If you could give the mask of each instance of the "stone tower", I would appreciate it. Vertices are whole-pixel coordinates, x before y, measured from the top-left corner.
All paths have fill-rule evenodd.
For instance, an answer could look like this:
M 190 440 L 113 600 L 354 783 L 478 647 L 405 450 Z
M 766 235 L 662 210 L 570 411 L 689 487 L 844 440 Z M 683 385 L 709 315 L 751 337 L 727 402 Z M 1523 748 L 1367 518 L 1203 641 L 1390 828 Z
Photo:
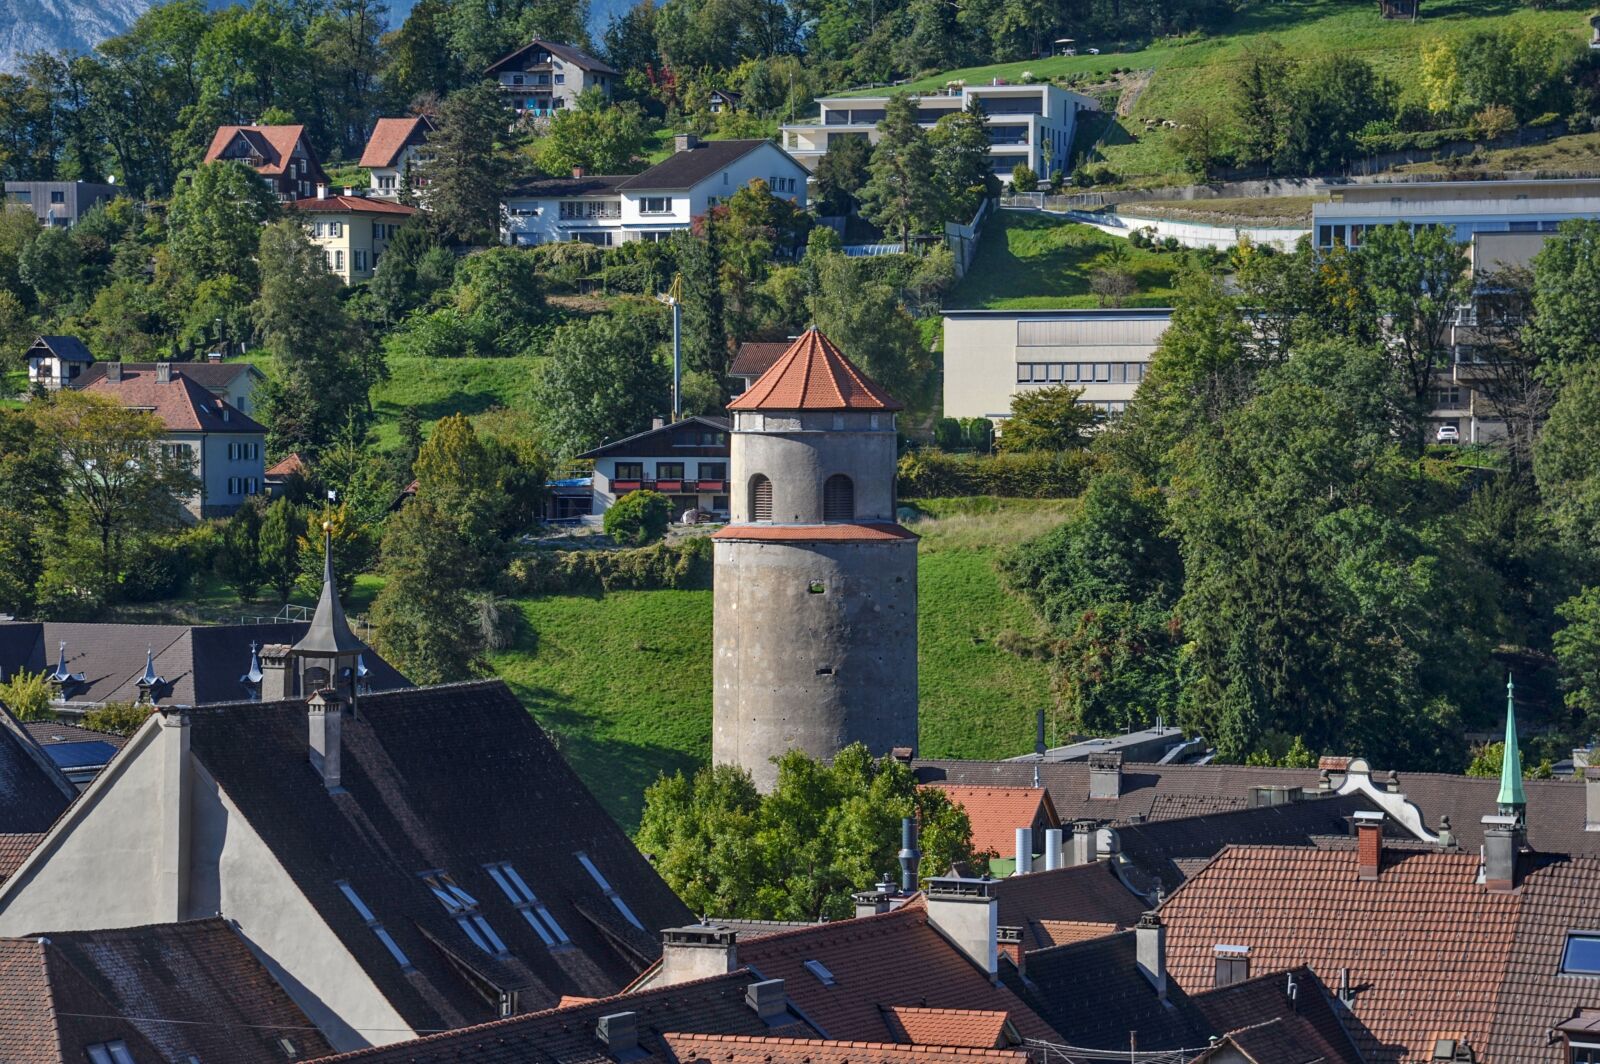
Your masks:
M 917 733 L 917 537 L 896 523 L 896 402 L 814 328 L 799 338 L 749 390 L 731 403 L 731 523 L 714 534 L 714 761 L 746 767 L 762 790 L 771 790 L 777 777 L 771 759 L 793 748 L 825 759 L 856 740 L 881 756 L 896 747 L 916 749 Z

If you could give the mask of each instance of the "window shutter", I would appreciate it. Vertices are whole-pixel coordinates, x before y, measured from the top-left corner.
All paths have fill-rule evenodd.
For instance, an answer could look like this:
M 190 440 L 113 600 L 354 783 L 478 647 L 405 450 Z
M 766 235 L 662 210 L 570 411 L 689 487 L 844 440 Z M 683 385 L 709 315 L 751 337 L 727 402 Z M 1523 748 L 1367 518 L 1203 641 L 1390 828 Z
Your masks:
M 823 517 L 825 521 L 848 521 L 854 519 L 853 481 L 846 475 L 837 474 L 829 477 L 825 482 L 823 496 Z
M 750 488 L 750 499 L 751 521 L 771 521 L 773 510 L 772 485 L 770 479 L 758 474 L 753 478 Z

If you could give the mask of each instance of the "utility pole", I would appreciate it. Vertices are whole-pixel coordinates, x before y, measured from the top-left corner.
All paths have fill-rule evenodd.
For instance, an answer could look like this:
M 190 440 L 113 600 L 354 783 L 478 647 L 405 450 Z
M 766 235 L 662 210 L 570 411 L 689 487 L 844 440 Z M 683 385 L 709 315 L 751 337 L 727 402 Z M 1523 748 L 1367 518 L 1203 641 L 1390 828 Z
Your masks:
M 671 308 L 673 324 L 673 372 L 672 395 L 672 421 L 681 420 L 681 320 L 682 278 L 680 273 L 675 276 L 667 292 L 657 296 L 658 300 Z

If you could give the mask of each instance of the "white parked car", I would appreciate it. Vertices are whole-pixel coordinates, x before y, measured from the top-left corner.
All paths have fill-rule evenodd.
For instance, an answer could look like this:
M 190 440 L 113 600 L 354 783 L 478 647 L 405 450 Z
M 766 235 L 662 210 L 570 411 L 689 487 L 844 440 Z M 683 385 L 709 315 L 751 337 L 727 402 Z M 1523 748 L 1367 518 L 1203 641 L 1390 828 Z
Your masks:
M 1441 443 L 1460 443 L 1460 437 L 1459 429 L 1455 425 L 1446 423 L 1438 426 L 1436 434 L 1436 442 Z

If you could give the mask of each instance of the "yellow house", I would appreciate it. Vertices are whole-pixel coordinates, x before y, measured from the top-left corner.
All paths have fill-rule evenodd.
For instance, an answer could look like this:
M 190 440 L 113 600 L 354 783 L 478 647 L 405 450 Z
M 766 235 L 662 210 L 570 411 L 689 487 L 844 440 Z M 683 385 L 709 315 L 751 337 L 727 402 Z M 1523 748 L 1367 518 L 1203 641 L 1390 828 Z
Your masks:
M 312 242 L 324 252 L 330 270 L 349 285 L 372 278 L 379 258 L 402 224 L 416 212 L 416 208 L 393 202 L 349 195 L 328 195 L 325 186 L 319 186 L 317 197 L 297 200 L 287 206 L 305 215 L 305 225 Z

